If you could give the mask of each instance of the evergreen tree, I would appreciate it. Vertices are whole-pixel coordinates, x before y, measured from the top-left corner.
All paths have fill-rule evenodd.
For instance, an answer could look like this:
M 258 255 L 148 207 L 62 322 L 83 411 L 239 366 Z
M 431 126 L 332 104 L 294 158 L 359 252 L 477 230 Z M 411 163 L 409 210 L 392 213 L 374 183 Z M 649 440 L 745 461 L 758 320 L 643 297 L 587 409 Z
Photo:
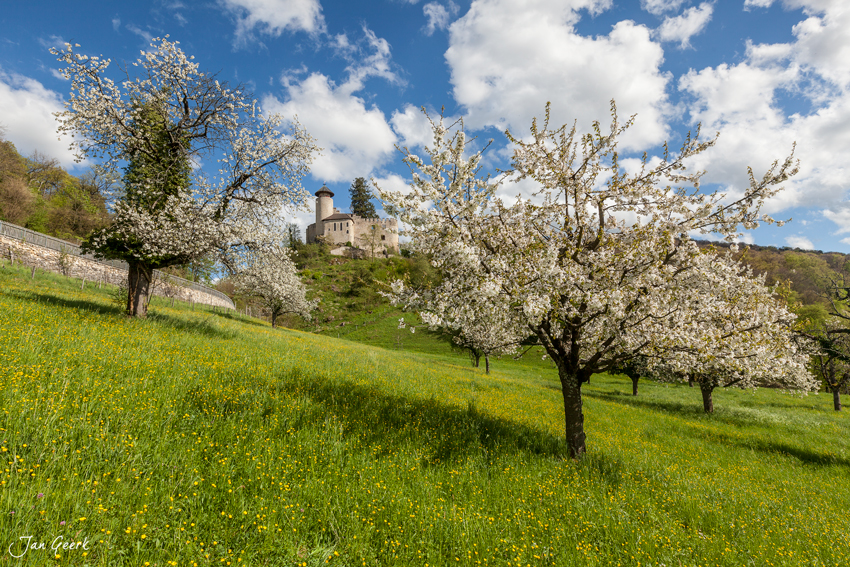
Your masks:
M 373 196 L 364 178 L 358 177 L 350 187 L 351 203 L 351 212 L 359 217 L 368 219 L 377 218 L 377 214 L 373 204 L 371 202 Z

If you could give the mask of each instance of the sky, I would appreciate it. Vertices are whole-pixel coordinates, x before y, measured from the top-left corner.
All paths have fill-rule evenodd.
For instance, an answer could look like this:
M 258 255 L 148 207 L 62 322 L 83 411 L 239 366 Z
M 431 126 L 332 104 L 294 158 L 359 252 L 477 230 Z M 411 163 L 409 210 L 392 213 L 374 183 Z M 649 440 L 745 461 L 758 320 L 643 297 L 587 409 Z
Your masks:
M 635 123 L 620 142 L 624 155 L 658 154 L 665 140 L 674 148 L 700 124 L 704 135 L 721 133 L 715 146 L 694 160 L 693 168 L 705 170 L 702 187 L 738 195 L 748 184 L 747 166 L 760 178 L 775 160 L 784 160 L 795 144 L 801 170 L 763 210 L 778 219 L 793 219 L 783 227 L 765 226 L 743 234 L 743 243 L 850 253 L 850 205 L 847 161 L 850 148 L 850 4 L 845 0 L 434 0 L 161 0 L 124 3 L 87 0 L 55 2 L 31 1 L 2 3 L 0 21 L 0 124 L 21 153 L 41 152 L 57 159 L 73 173 L 81 173 L 88 164 L 75 164 L 66 140 L 58 139 L 54 115 L 69 96 L 69 83 L 58 74 L 59 64 L 47 49 L 77 42 L 81 53 L 111 58 L 116 79 L 121 65 L 136 60 L 153 38 L 168 35 L 206 71 L 218 73 L 220 79 L 248 86 L 265 111 L 296 117 L 323 149 L 303 185 L 313 193 L 325 182 L 335 194 L 334 205 L 347 212 L 349 186 L 356 177 L 370 178 L 388 189 L 404 189 L 410 174 L 397 147 L 406 146 L 416 153 L 429 142 L 430 130 L 422 106 L 431 114 L 461 119 L 480 145 L 492 139 L 485 162 L 489 168 L 507 168 L 511 151 L 504 130 L 523 138 L 550 101 L 552 125 L 573 124 L 586 131 L 595 119 L 608 124 L 610 100 L 615 99 L 620 116 L 636 115 Z M 510 184 L 499 190 L 502 195 L 528 194 L 530 187 Z M 293 217 L 304 229 L 315 217 L 304 210 Z

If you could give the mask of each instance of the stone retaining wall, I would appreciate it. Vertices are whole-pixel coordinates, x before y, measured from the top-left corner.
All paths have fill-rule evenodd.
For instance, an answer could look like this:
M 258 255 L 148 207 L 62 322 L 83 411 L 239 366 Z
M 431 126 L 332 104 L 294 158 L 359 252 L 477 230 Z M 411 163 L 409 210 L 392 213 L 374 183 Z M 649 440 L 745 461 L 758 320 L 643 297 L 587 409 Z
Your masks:
M 128 270 L 111 266 L 93 259 L 80 256 L 73 253 L 74 248 L 69 244 L 68 252 L 55 250 L 24 241 L 0 235 L 0 257 L 37 268 L 96 283 L 100 282 L 116 285 L 126 284 Z M 185 301 L 233 309 L 234 303 L 227 298 L 181 285 L 181 278 L 175 278 L 157 271 L 152 286 L 154 295 Z

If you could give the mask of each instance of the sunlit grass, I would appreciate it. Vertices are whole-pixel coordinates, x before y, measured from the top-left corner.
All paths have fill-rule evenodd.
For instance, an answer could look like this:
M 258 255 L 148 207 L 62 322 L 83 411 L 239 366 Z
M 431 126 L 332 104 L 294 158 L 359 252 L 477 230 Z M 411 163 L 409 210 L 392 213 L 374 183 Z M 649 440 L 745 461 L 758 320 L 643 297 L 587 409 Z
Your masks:
M 849 565 L 850 429 L 845 415 L 836 415 L 827 396 L 794 397 L 773 391 L 715 393 L 716 416 L 703 415 L 699 390 L 644 382 L 636 399 L 628 380 L 599 375 L 584 389 L 589 455 L 580 464 L 564 459 L 562 402 L 554 371 L 542 362 L 497 361 L 490 376 L 471 368 L 463 356 L 426 354 L 427 342 L 387 349 L 282 329 L 240 316 L 154 302 L 150 320 L 128 321 L 103 290 L 73 280 L 0 267 L 0 448 L 6 464 L 0 478 L 0 524 L 4 561 L 30 565 L 443 565 Z M 8 557 L 7 548 L 29 534 L 48 549 L 28 551 L 20 560 Z M 88 548 L 52 552 L 49 545 L 60 535 L 67 541 L 88 541 Z

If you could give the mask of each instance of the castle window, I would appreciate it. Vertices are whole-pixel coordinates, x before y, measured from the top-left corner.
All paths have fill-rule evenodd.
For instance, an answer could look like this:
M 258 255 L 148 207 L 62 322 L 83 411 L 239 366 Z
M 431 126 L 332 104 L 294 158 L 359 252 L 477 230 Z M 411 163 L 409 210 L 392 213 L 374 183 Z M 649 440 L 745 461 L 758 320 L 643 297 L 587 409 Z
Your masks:
M 337 223 L 334 223 L 334 229 L 332 230 L 336 231 L 337 229 Z
M 381 235 L 381 240 L 384 241 L 385 239 L 385 235 Z

